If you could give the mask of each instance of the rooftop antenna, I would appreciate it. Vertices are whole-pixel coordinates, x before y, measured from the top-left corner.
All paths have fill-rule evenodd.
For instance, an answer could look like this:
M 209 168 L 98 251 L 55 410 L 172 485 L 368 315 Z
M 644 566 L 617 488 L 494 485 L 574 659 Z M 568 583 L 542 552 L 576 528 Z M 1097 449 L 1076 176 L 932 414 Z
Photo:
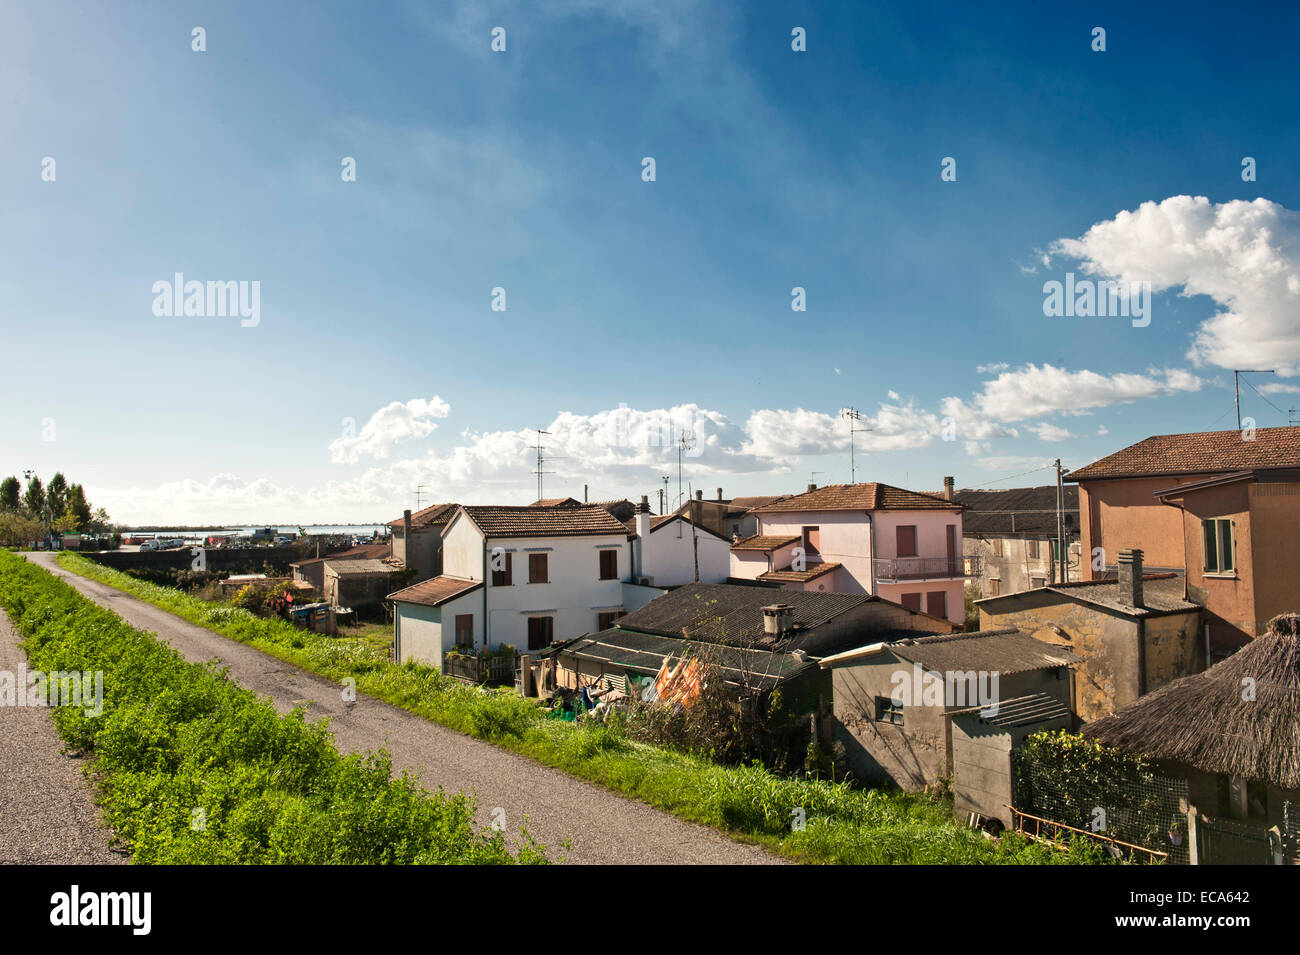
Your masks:
M 419 511 L 421 507 L 422 490 L 429 485 L 419 484 L 421 485 L 417 485 L 416 494 L 416 510 Z
M 543 466 L 546 459 L 544 453 L 544 446 L 541 441 L 542 435 L 550 435 L 551 432 L 540 429 L 535 429 L 537 433 L 536 456 L 536 469 L 534 473 L 537 475 L 537 500 L 543 500 L 543 474 L 552 473 L 544 470 Z
M 663 515 L 666 511 L 666 502 L 668 498 L 668 490 L 670 479 L 670 475 L 662 475 L 661 480 L 664 486 L 660 493 L 660 514 Z
M 1241 431 L 1240 399 L 1239 392 L 1239 375 L 1251 373 L 1275 373 L 1274 369 L 1260 370 L 1234 370 L 1234 386 L 1237 422 L 1237 430 Z
M 1296 423 L 1295 417 L 1296 419 L 1297 409 L 1295 408 L 1288 408 L 1288 426 L 1294 426 Z
M 679 492 L 678 499 L 680 508 L 683 502 L 682 499 L 683 490 L 682 477 L 683 457 L 686 452 L 695 446 L 695 439 L 693 433 L 688 430 L 684 430 L 676 442 L 678 450 L 678 476 Z
M 849 420 L 850 424 L 851 483 L 856 483 L 855 452 L 855 434 L 859 431 L 871 431 L 872 429 L 857 426 L 862 418 L 860 411 L 852 407 L 842 408 L 840 414 Z
M 810 480 L 812 484 L 817 485 L 817 475 L 822 474 L 827 472 L 823 471 L 817 471 L 813 470 L 815 471 L 810 471 Z

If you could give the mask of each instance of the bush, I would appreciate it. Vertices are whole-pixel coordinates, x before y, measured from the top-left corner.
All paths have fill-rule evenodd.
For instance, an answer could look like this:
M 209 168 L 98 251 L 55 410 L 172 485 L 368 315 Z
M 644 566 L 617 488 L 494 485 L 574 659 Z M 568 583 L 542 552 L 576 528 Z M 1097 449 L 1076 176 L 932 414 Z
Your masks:
M 0 603 L 22 633 L 34 669 L 103 671 L 103 715 L 91 718 L 80 708 L 60 707 L 51 710 L 61 735 L 90 755 L 106 820 L 138 864 L 240 863 L 339 864 L 400 863 L 502 863 L 544 861 L 542 849 L 527 838 L 513 855 L 501 835 L 474 829 L 474 802 L 466 796 L 426 792 L 407 773 L 393 779 L 387 754 L 342 755 L 335 749 L 324 721 L 308 723 L 301 709 L 281 717 L 270 704 L 236 685 L 212 667 L 184 662 L 177 652 L 84 598 L 47 572 L 4 552 L 0 556 Z

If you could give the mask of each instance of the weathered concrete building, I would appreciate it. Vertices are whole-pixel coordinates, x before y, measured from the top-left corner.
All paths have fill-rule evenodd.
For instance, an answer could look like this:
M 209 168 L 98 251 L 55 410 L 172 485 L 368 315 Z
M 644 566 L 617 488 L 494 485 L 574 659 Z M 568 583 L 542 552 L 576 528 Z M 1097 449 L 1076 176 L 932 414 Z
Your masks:
M 413 513 L 408 510 L 403 512 L 403 517 L 388 523 L 391 532 L 392 556 L 413 572 L 413 580 L 417 582 L 438 576 L 443 570 L 442 547 L 442 531 L 456 511 L 458 505 L 447 503 L 433 505 Z
M 963 489 L 955 492 L 954 500 L 966 507 L 963 516 L 963 556 L 978 558 L 972 564 L 979 574 L 974 581 L 981 597 L 996 596 L 1045 586 L 1067 580 L 1081 580 L 1081 553 L 1079 542 L 1078 487 L 1071 485 L 1062 489 L 1062 521 L 1066 546 L 1066 576 L 1061 576 L 1057 559 L 1057 487 L 1051 486 L 991 490 L 983 489 Z
M 355 610 L 364 610 L 381 606 L 398 578 L 399 568 L 387 561 L 368 559 L 334 561 L 326 560 L 323 566 L 324 594 L 325 600 L 333 607 L 349 608 Z
M 978 600 L 981 628 L 1015 626 L 1044 642 L 1066 648 L 1083 659 L 1074 670 L 1072 711 L 1084 722 L 1107 715 L 1171 681 L 1205 669 L 1205 642 L 1199 630 L 1201 607 L 1183 598 L 1183 579 L 1172 574 L 1145 575 L 1140 550 L 1120 554 L 1120 580 L 1068 583 Z
M 1054 702 L 1025 708 L 1017 701 L 1021 716 L 1032 713 L 1038 729 L 1060 725 L 1062 712 L 1068 713 L 1070 694 L 1069 668 L 1079 659 L 1066 648 L 1043 643 L 1012 627 L 971 632 L 883 641 L 824 658 L 820 666 L 832 671 L 835 738 L 844 746 L 850 770 L 861 781 L 896 785 L 907 790 L 920 789 L 951 773 L 954 767 L 953 720 L 955 715 L 967 715 L 971 707 L 991 718 L 1002 712 L 1002 703 L 1031 698 Z M 979 774 L 989 768 L 979 758 L 967 759 L 973 791 L 997 788 Z M 977 736 L 971 727 L 965 731 L 968 740 Z

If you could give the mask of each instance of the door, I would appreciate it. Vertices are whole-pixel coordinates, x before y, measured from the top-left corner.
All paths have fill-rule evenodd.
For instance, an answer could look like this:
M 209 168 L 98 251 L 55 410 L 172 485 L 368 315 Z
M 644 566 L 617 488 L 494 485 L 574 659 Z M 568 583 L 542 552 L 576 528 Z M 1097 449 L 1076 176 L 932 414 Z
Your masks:
M 957 526 L 953 524 L 949 524 L 946 528 L 946 552 L 948 560 L 949 576 L 954 577 L 959 576 L 958 571 L 958 559 Z

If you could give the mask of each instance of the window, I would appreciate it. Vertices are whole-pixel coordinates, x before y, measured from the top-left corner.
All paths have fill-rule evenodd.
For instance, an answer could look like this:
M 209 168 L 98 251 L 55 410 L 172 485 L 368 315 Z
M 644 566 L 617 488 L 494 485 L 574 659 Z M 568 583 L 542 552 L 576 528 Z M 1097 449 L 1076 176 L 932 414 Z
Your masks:
M 1026 540 L 1027 554 L 1028 559 L 1033 560 L 1039 559 L 1040 555 L 1039 541 L 1035 539 Z
M 876 721 L 894 724 L 899 726 L 903 725 L 903 708 L 901 704 L 896 702 L 890 697 L 875 697 Z
M 1031 589 L 1038 589 L 1046 586 L 1046 579 L 1042 577 L 1030 577 Z
M 802 542 L 805 554 L 809 556 L 815 555 L 819 555 L 820 530 L 819 526 L 804 526 L 802 529 Z
M 528 622 L 528 650 L 535 650 L 543 649 L 551 644 L 553 639 L 553 617 L 529 617 Z
M 947 594 L 943 591 L 937 591 L 933 592 L 928 592 L 926 602 L 927 609 L 926 611 L 929 615 L 946 619 L 947 615 Z
M 898 525 L 896 529 L 896 557 L 913 557 L 917 555 L 917 529 L 915 525 Z
M 919 612 L 921 611 L 921 593 L 906 593 L 901 596 L 900 603 L 906 608 Z
M 989 579 L 989 596 L 996 596 L 1000 595 L 1000 579 Z
M 1233 523 L 1231 519 L 1210 519 L 1203 521 L 1204 569 L 1206 573 L 1216 573 L 1229 574 L 1235 572 L 1235 543 L 1233 531 Z
M 474 618 L 473 614 L 457 614 L 455 618 L 456 647 L 472 647 L 474 642 L 473 635 L 473 624 Z
M 494 569 L 492 572 L 492 586 L 512 586 L 512 555 L 509 551 L 502 555 L 504 562 L 500 570 Z
M 994 538 L 992 541 L 992 554 L 996 557 L 1003 557 L 1003 539 L 999 538 Z
M 625 615 L 622 611 L 615 611 L 613 612 L 603 612 L 598 614 L 598 630 L 603 631 L 611 628 L 618 619 Z
M 548 555 L 545 553 L 533 553 L 529 555 L 529 584 L 548 583 Z
M 614 580 L 618 579 L 618 551 L 613 549 L 606 549 L 599 551 L 599 579 L 604 580 Z

